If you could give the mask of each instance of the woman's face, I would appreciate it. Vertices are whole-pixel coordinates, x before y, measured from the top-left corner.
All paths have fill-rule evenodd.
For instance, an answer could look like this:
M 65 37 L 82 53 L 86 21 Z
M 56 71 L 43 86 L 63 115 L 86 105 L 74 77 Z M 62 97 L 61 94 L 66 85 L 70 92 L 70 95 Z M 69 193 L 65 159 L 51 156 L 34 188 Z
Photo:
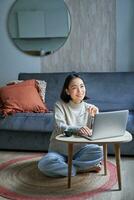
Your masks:
M 75 103 L 79 103 L 84 99 L 86 91 L 85 86 L 82 80 L 82 79 L 75 77 L 77 78 L 73 78 L 68 87 L 68 89 L 66 89 L 66 93 L 71 96 L 72 101 Z

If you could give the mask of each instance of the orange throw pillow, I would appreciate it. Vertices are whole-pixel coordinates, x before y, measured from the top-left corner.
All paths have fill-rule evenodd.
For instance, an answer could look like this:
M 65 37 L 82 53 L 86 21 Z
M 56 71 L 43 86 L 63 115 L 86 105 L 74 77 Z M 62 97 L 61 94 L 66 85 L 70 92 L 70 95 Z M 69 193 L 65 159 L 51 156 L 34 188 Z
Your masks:
M 20 84 L 20 83 L 23 84 L 27 84 L 31 82 L 32 81 L 34 81 L 36 86 L 38 87 L 38 91 L 44 103 L 45 103 L 45 99 L 46 89 L 47 84 L 46 81 L 42 80 L 31 79 L 29 80 L 14 80 L 7 83 L 7 85 Z
M 2 107 L 2 111 L 3 115 L 6 115 L 11 114 L 17 112 L 48 112 L 48 110 L 44 103 L 43 102 L 38 92 L 35 80 L 29 80 L 22 83 L 7 86 L 0 88 L 0 98 L 3 105 Z

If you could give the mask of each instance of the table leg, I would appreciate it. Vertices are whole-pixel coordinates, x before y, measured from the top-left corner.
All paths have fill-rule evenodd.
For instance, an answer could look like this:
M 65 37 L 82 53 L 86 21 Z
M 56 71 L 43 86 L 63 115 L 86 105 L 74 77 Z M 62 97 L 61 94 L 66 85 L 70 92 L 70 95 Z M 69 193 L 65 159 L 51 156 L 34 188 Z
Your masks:
M 104 160 L 104 174 L 107 175 L 107 144 L 103 144 L 103 148 Z
M 71 188 L 71 176 L 72 168 L 72 164 L 73 150 L 73 143 L 68 143 L 68 188 Z
M 120 191 L 122 187 L 121 182 L 121 175 L 120 162 L 120 145 L 121 144 L 117 143 L 115 145 L 114 143 L 115 151 L 116 164 L 117 168 L 117 173 L 118 183 L 119 189 Z

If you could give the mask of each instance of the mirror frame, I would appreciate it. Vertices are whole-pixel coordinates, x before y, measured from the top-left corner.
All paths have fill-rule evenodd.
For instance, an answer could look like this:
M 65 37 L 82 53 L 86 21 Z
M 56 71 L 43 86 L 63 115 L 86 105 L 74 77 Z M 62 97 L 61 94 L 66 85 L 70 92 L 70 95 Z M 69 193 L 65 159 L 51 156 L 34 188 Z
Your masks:
M 8 34 L 12 42 L 19 50 L 28 55 L 35 56 L 46 56 L 52 54 L 63 46 L 67 40 L 70 34 L 72 24 L 70 12 L 67 5 L 64 0 L 34 0 L 35 4 L 40 2 L 44 3 L 44 7 L 43 10 L 38 10 L 39 8 L 36 10 L 33 9 L 33 5 L 31 5 L 31 10 L 25 9 L 28 4 L 26 5 L 25 6 L 26 1 L 30 6 L 30 2 L 26 0 L 23 0 L 24 4 L 24 6 L 21 10 L 20 7 L 14 14 L 14 9 L 16 9 L 16 6 L 20 6 L 22 4 L 22 0 L 15 0 L 11 6 L 8 13 L 7 20 L 7 26 Z M 54 20 L 55 16 L 57 16 L 57 19 L 63 15 L 63 16 L 64 17 L 61 24 L 65 24 L 63 23 L 66 19 L 67 24 L 65 25 L 66 26 L 61 28 L 61 32 L 60 33 L 58 28 L 54 33 L 52 27 L 52 26 L 49 22 Z M 27 21 L 29 21 L 33 19 L 41 19 L 40 25 L 41 29 L 41 31 L 38 30 L 34 28 L 35 23 L 33 23 L 33 30 L 31 29 L 27 26 L 28 22 L 25 25 L 24 20 L 29 19 Z M 57 5 L 63 2 L 63 5 L 61 5 L 61 8 L 53 8 L 45 9 L 45 3 L 50 2 L 52 3 L 52 1 L 56 1 Z M 44 32 L 46 21 L 47 23 L 48 31 Z M 33 45 L 33 48 L 30 47 L 34 41 L 34 45 L 38 46 L 37 50 Z M 24 50 L 23 45 L 24 47 L 24 44 L 27 49 L 28 50 Z M 33 34 L 31 39 L 29 34 Z M 37 34 L 41 35 L 40 36 L 39 38 Z M 49 8 L 49 3 L 48 5 L 46 4 Z M 26 18 L 26 16 L 29 17 L 30 18 Z M 36 22 L 37 26 L 38 28 L 38 24 Z M 47 35 L 42 35 L 42 34 L 46 34 Z M 60 24 L 58 20 L 58 24 Z M 45 47 L 44 49 L 44 45 L 45 43 Z M 63 10 L 66 9 L 65 11 Z

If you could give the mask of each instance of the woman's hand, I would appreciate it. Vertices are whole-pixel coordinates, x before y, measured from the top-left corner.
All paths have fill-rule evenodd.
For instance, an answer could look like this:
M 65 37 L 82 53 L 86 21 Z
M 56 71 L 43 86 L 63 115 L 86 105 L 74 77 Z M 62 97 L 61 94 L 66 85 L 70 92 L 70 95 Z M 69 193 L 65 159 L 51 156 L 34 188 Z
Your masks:
M 78 132 L 78 134 L 82 136 L 83 135 L 87 136 L 91 136 L 92 134 L 92 129 L 91 129 L 86 126 L 82 127 L 81 127 Z
M 98 107 L 97 107 L 93 105 L 91 105 L 90 107 L 89 105 L 88 111 L 93 118 L 96 114 L 96 113 L 100 112 L 99 111 Z

